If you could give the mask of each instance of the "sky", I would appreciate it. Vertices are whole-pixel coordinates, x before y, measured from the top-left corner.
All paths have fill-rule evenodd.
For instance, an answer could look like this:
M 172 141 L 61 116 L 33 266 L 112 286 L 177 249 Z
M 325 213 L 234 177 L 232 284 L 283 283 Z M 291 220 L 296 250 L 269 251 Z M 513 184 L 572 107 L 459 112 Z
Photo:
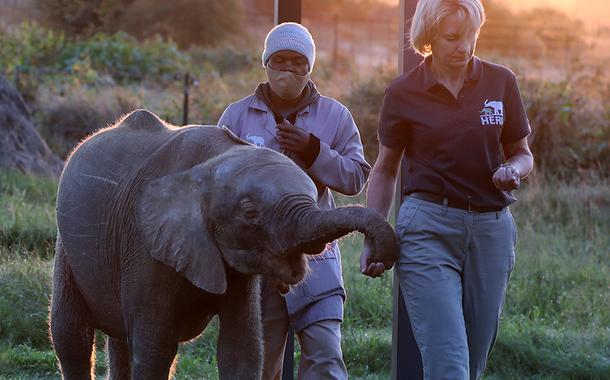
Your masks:
M 576 18 L 582 19 L 585 23 L 591 27 L 603 26 L 610 27 L 610 0 L 495 0 L 513 10 L 525 10 L 541 6 L 558 8 L 563 11 Z M 398 4 L 400 0 L 381 0 L 391 4 Z

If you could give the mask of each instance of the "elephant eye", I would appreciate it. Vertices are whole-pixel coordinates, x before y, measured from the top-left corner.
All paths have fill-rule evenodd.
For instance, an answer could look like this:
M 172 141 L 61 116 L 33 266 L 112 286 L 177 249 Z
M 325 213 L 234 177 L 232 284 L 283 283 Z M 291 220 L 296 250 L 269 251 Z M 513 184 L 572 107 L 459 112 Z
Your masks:
M 260 207 L 257 203 L 253 201 L 248 199 L 243 199 L 240 204 L 241 208 L 241 214 L 243 218 L 249 221 L 253 221 L 257 220 L 260 216 L 261 212 Z

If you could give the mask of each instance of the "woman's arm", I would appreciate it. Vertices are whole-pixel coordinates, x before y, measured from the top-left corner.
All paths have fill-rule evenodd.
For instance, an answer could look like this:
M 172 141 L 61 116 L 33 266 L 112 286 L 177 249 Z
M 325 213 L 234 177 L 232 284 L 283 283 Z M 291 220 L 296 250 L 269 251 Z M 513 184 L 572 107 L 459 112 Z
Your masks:
M 513 190 L 518 188 L 521 180 L 529 175 L 533 168 L 533 157 L 528 145 L 527 138 L 524 138 L 514 143 L 503 144 L 502 147 L 507 161 L 494 172 L 492 179 L 494 184 L 498 189 L 508 191 Z
M 395 192 L 396 180 L 402 157 L 403 151 L 386 147 L 380 143 L 378 157 L 371 174 L 367 192 L 366 205 L 380 214 L 387 219 L 394 198 Z M 385 270 L 384 263 L 373 261 L 373 253 L 371 245 L 365 240 L 364 247 L 360 259 L 360 265 L 361 273 L 370 277 L 379 277 Z

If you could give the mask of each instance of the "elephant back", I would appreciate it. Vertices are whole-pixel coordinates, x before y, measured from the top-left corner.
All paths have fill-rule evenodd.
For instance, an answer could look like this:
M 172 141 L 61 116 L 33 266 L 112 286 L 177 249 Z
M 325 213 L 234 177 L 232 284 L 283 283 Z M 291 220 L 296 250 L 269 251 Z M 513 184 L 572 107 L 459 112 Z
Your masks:
M 148 111 L 139 110 L 133 112 L 113 126 L 100 130 L 82 142 L 70 156 L 61 175 L 57 199 L 57 219 L 59 230 L 70 267 L 83 293 L 94 293 L 104 286 L 100 283 L 108 283 L 108 287 L 114 287 L 113 296 L 107 303 L 118 302 L 118 282 L 113 276 L 118 276 L 123 255 L 133 253 L 137 248 L 136 232 L 133 226 L 135 200 L 142 185 L 147 181 L 169 174 L 185 170 L 225 151 L 237 143 L 221 129 L 213 126 L 189 126 L 180 128 L 167 124 Z M 100 308 L 99 312 L 111 313 L 112 305 L 106 311 Z M 86 284 L 93 284 L 90 290 Z

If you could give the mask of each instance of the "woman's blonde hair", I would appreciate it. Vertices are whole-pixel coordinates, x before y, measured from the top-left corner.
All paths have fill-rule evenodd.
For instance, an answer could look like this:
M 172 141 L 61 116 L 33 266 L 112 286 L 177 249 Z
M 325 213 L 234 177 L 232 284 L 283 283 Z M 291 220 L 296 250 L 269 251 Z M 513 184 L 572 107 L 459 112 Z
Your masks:
M 478 32 L 485 21 L 485 14 L 483 6 L 479 0 L 419 0 L 412 20 L 410 32 L 410 39 L 411 47 L 422 56 L 426 56 L 431 54 L 431 44 L 438 32 L 439 26 L 443 19 L 452 14 L 457 12 L 466 16 L 467 22 L 472 29 Z

